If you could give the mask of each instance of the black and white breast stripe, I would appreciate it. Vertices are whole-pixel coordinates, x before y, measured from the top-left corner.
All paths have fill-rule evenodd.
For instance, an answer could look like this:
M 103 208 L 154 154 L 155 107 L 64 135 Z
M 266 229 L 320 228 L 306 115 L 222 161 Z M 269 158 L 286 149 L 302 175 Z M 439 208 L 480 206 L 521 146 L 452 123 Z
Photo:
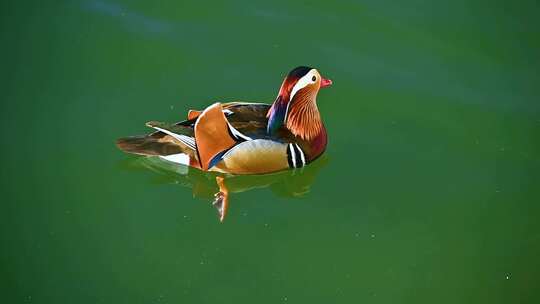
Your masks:
M 300 168 L 306 165 L 306 161 L 304 153 L 296 143 L 289 143 L 287 146 L 287 157 L 288 163 L 290 168 Z

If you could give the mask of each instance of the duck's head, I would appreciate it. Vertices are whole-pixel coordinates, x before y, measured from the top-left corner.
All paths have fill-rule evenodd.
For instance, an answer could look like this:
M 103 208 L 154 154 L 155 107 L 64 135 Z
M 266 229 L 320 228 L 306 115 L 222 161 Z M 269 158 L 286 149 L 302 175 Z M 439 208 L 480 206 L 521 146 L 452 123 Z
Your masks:
M 332 83 L 332 81 L 321 76 L 318 70 L 310 67 L 301 66 L 290 71 L 284 80 L 280 88 L 278 98 L 291 102 L 299 92 L 303 95 L 307 93 L 315 99 L 320 88 L 329 87 Z
M 284 80 L 280 88 L 278 96 L 270 109 L 267 115 L 269 119 L 267 130 L 269 134 L 273 134 L 283 125 L 287 127 L 294 134 L 308 140 L 316 136 L 322 129 L 322 124 L 316 102 L 316 98 L 320 89 L 332 85 L 332 80 L 322 77 L 318 70 L 310 67 L 301 66 L 290 71 Z

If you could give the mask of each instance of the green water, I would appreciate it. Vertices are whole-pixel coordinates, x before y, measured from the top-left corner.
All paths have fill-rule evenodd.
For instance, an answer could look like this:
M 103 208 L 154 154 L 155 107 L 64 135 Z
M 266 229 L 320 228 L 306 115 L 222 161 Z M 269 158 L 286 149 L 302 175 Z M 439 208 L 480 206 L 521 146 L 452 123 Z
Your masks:
M 223 3 L 172 1 L 158 5 L 151 1 L 85 0 L 77 1 L 4 1 L 0 4 L 1 42 L 1 119 L 0 286 L 2 303 L 540 303 L 540 35 L 539 6 L 534 1 L 506 4 L 502 1 L 358 1 L 231 1 Z M 182 176 L 184 170 L 119 152 L 113 144 L 117 137 L 148 132 L 143 123 L 149 120 L 176 121 L 183 119 L 188 108 L 201 108 L 213 102 L 236 100 L 272 102 L 284 75 L 297 65 L 315 66 L 335 84 L 319 93 L 318 103 L 330 137 L 326 156 L 302 172 L 231 179 L 233 190 L 228 218 L 220 224 L 211 201 L 216 188 L 211 177 L 196 171 Z

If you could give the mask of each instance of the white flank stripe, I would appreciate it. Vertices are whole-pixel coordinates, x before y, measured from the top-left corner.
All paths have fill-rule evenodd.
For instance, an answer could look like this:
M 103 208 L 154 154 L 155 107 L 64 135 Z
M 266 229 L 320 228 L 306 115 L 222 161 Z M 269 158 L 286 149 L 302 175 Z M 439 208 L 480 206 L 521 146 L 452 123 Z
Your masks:
M 195 144 L 194 138 L 184 135 L 174 133 L 168 130 L 157 127 L 152 127 L 155 129 L 171 136 L 188 146 L 190 148 L 194 150 L 196 149 Z
M 239 137 L 245 140 L 251 140 L 253 139 L 243 134 L 236 129 L 229 123 L 228 124 L 229 128 L 234 136 Z
M 180 154 L 175 154 L 163 156 L 161 156 L 159 157 L 168 161 L 176 163 L 185 165 L 189 165 L 190 161 L 190 156 L 184 153 L 178 153 Z
M 296 148 L 297 146 L 298 151 L 300 151 L 300 154 L 302 162 L 302 166 L 305 166 L 306 163 L 305 158 L 304 152 L 300 148 L 298 145 L 298 144 L 295 143 Z
M 292 146 L 292 144 L 291 145 L 290 143 L 288 147 L 290 152 L 293 165 L 294 168 L 298 167 L 296 165 L 296 156 L 294 150 Z

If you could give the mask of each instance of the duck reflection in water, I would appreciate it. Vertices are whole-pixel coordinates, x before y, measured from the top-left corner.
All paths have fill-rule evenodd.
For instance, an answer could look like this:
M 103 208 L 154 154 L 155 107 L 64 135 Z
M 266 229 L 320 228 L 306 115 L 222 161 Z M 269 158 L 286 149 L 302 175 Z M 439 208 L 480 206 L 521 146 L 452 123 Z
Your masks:
M 147 157 L 130 159 L 124 166 L 129 168 L 150 170 L 156 173 L 157 182 L 161 183 L 176 184 L 191 188 L 194 197 L 208 200 L 216 208 L 219 220 L 224 221 L 230 206 L 231 197 L 235 193 L 239 193 L 256 189 L 268 188 L 276 195 L 281 197 L 300 198 L 308 194 L 319 172 L 329 161 L 327 156 L 322 156 L 308 166 L 294 170 L 283 171 L 271 174 L 257 175 L 228 175 L 205 172 L 185 166 L 179 166 L 156 157 Z

